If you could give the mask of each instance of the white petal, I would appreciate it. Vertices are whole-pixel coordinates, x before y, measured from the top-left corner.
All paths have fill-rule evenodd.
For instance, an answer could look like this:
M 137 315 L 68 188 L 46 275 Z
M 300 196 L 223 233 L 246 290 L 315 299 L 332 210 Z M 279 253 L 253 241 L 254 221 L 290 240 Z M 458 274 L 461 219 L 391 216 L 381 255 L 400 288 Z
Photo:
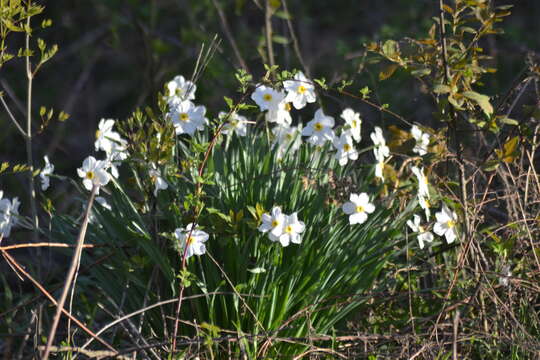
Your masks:
M 425 232 L 419 235 L 419 237 L 421 237 L 423 241 L 430 242 L 432 242 L 434 239 L 434 237 L 432 233 L 428 231 L 429 232 Z
M 83 178 L 83 183 L 84 187 L 88 190 L 92 190 L 93 185 L 92 180 L 85 178 L 84 180 Z
M 302 221 L 298 221 L 292 225 L 293 227 L 294 232 L 298 234 L 303 232 L 305 229 L 305 225 Z
M 349 218 L 351 226 L 353 224 L 360 224 L 364 223 L 367 219 L 367 214 L 363 213 L 356 213 L 352 214 Z
M 364 208 L 369 202 L 369 197 L 366 193 L 362 193 L 358 195 L 358 201 L 359 205 L 363 206 Z
M 364 210 L 365 212 L 370 213 L 374 212 L 375 208 L 375 206 L 371 203 L 367 203 L 366 205 L 365 203 Z
M 418 227 L 410 220 L 409 219 L 406 223 L 413 232 L 418 232 Z
M 439 222 L 435 223 L 433 230 L 437 235 L 442 236 L 446 233 L 448 229 L 445 225 L 447 224 L 445 223 L 444 223 Z
M 287 247 L 288 246 L 290 242 L 290 238 L 289 234 L 286 234 L 286 233 L 279 236 L 279 241 L 283 247 Z
M 448 244 L 453 243 L 457 237 L 457 235 L 455 229 L 456 228 L 450 228 L 445 234 L 446 239 Z
M 301 235 L 297 234 L 291 234 L 291 242 L 296 244 L 300 244 L 302 240 Z
M 350 201 L 356 205 L 360 205 L 359 195 L 354 193 L 351 193 L 350 196 Z

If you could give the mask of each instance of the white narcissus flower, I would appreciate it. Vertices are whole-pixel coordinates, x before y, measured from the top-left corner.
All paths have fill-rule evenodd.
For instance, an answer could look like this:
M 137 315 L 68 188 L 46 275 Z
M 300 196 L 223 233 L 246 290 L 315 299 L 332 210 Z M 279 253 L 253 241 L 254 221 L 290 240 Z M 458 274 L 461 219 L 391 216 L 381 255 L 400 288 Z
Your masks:
M 253 93 L 252 92 L 251 98 L 259 107 L 261 111 L 269 110 L 277 108 L 279 104 L 284 100 L 285 94 L 270 87 L 263 85 L 258 85 Z
M 430 208 L 430 204 L 428 199 L 422 196 L 418 195 L 418 202 L 421 208 L 425 211 L 426 219 L 427 220 L 429 221 L 431 214 Z
M 111 175 L 115 178 L 119 177 L 118 167 L 122 161 L 126 160 L 129 156 L 127 149 L 127 141 L 121 138 L 118 133 L 113 133 L 112 136 L 113 141 L 113 145 L 110 152 L 106 152 L 106 160 L 109 164 L 111 171 Z
M 441 211 L 435 214 L 437 221 L 435 224 L 433 229 L 436 234 L 440 236 L 444 236 L 449 244 L 454 242 L 457 237 L 457 228 L 456 230 L 457 214 L 452 211 L 443 203 Z
M 111 119 L 101 119 L 98 125 L 98 129 L 96 133 L 95 147 L 96 151 L 102 150 L 106 152 L 106 153 L 110 153 L 114 144 L 113 138 L 116 138 L 117 133 L 113 131 L 114 123 L 115 125 L 115 120 Z
M 350 196 L 350 201 L 343 204 L 342 208 L 345 213 L 349 216 L 349 221 L 351 225 L 356 224 L 362 224 L 367 220 L 368 216 L 367 214 L 371 213 L 375 210 L 375 206 L 369 202 L 369 197 L 366 193 L 356 194 L 352 193 Z
M 301 234 L 305 229 L 305 224 L 301 221 L 298 220 L 297 214 L 296 212 L 291 215 L 286 216 L 282 234 L 279 238 L 279 241 L 283 247 L 288 246 L 291 242 L 296 244 L 300 244 L 302 239 L 301 238 Z
M 415 166 L 414 165 L 411 169 L 413 173 L 417 178 L 418 182 L 418 196 L 424 197 L 429 199 L 430 197 L 429 192 L 428 179 L 424 172 L 424 168 L 419 168 Z
M 287 102 L 288 101 L 283 100 L 275 106 L 270 108 L 269 109 L 265 116 L 268 122 L 274 122 L 282 126 L 289 126 L 292 122 L 292 118 L 290 112 L 292 108 L 291 103 Z
M 49 177 L 54 171 L 54 165 L 50 163 L 48 157 L 44 156 L 45 165 L 43 169 L 41 170 L 40 175 L 41 183 L 41 187 L 42 191 L 46 191 L 48 188 L 50 184 L 50 177 Z
M 246 136 L 247 132 L 247 118 L 234 112 L 230 114 L 226 112 L 220 112 L 218 116 L 221 121 L 228 121 L 223 127 L 221 132 L 225 135 L 235 133 L 239 136 Z
M 281 234 L 282 236 L 286 218 L 284 213 L 283 215 L 280 207 L 276 206 L 272 208 L 272 209 L 270 214 L 266 213 L 262 214 L 262 223 L 257 230 L 264 233 L 269 232 L 269 237 L 271 241 L 279 241 Z
M 386 142 L 381 128 L 377 126 L 377 127 L 374 128 L 374 132 L 371 133 L 370 136 L 375 146 L 374 151 L 375 153 L 375 149 L 378 149 L 379 153 L 379 155 L 385 158 L 389 156 L 390 154 L 389 148 L 386 146 Z
M 111 169 L 111 174 L 116 178 L 118 178 L 118 171 L 117 166 L 119 166 L 121 161 L 127 159 L 129 155 L 127 149 L 127 141 L 121 137 L 119 133 L 113 131 L 115 121 L 111 119 L 102 119 L 98 125 L 98 129 L 96 132 L 96 138 L 95 145 L 96 151 L 101 150 L 106 151 L 107 160 Z
M 384 170 L 385 162 L 384 149 L 380 148 L 381 147 L 377 147 L 373 149 L 376 161 L 377 161 L 375 167 L 375 176 L 380 179 L 384 181 Z
M 12 227 L 16 225 L 18 221 L 17 218 L 19 214 L 19 209 L 20 203 L 17 197 L 10 200 L 6 198 L 1 199 L 3 194 L 0 190 L 0 239 L 10 237 Z
M 356 112 L 350 108 L 347 108 L 342 112 L 340 117 L 344 120 L 348 126 L 346 130 L 352 137 L 356 142 L 360 142 L 361 138 L 361 124 L 362 122 L 360 118 L 360 114 Z
M 184 250 L 187 245 L 186 255 L 186 259 L 194 255 L 202 255 L 206 252 L 206 248 L 204 242 L 208 241 L 209 235 L 205 231 L 199 230 L 193 223 L 189 223 L 186 228 L 177 228 L 175 231 L 175 237 L 181 241 L 181 245 Z
M 185 79 L 182 75 L 178 75 L 171 81 L 167 83 L 168 97 L 168 103 L 173 106 L 176 104 L 186 100 L 194 100 L 195 98 L 196 85 L 192 82 Z
M 302 72 L 298 72 L 294 77 L 293 80 L 287 80 L 283 82 L 283 86 L 287 92 L 286 101 L 291 102 L 296 109 L 301 109 L 306 106 L 306 103 L 312 103 L 316 101 L 316 97 L 315 88 L 312 82 L 306 78 Z
M 128 144 L 126 140 L 121 137 L 117 132 L 110 132 L 108 138 L 112 143 L 109 150 L 106 152 L 108 157 L 112 159 L 112 161 L 122 161 L 128 158 L 129 155 L 127 149 Z
M 343 132 L 339 138 L 335 138 L 333 142 L 334 147 L 336 148 L 337 152 L 335 156 L 338 160 L 340 165 L 343 166 L 347 164 L 348 160 L 358 160 L 358 153 L 353 144 L 353 139 L 347 132 Z
M 99 193 L 99 187 L 107 184 L 110 180 L 110 175 L 107 171 L 110 165 L 110 163 L 106 161 L 98 160 L 91 156 L 88 156 L 83 162 L 82 167 L 77 169 L 78 175 L 83 179 L 83 183 L 84 187 L 88 190 L 92 190 L 93 186 L 97 187 L 96 193 Z
M 407 221 L 407 225 L 410 227 L 413 232 L 417 233 L 417 238 L 419 242 L 419 245 L 420 249 L 424 249 L 424 242 L 432 242 L 434 238 L 433 234 L 429 231 L 427 231 L 424 227 L 420 225 L 421 220 L 420 216 L 415 214 L 413 217 L 413 221 L 409 220 Z
M 411 133 L 413 137 L 416 141 L 415 147 L 413 148 L 413 152 L 417 153 L 422 156 L 426 154 L 427 153 L 427 149 L 430 142 L 430 135 L 427 133 L 422 132 L 422 131 L 417 125 L 413 125 L 411 129 Z
M 287 151 L 294 153 L 300 148 L 301 144 L 301 138 L 300 133 L 302 127 L 300 123 L 298 127 L 278 126 L 274 127 L 272 131 L 275 137 L 274 144 L 271 146 L 276 147 L 277 145 L 277 157 L 278 159 L 282 158 Z
M 314 145 L 318 146 L 322 146 L 327 141 L 333 141 L 335 136 L 332 129 L 334 125 L 334 118 L 330 116 L 325 115 L 322 109 L 318 109 L 315 114 L 314 118 L 310 121 L 302 131 L 302 136 L 309 136 L 308 141 Z
M 154 163 L 151 163 L 151 167 L 149 171 L 149 176 L 155 187 L 153 193 L 156 198 L 159 190 L 164 190 L 168 188 L 168 185 L 164 178 L 161 175 L 161 173 Z
M 169 114 L 169 116 L 172 120 L 177 135 L 186 134 L 193 136 L 196 130 L 203 130 L 205 125 L 208 121 L 205 116 L 206 112 L 206 108 L 203 106 L 197 106 L 189 100 L 187 100 L 178 104 L 173 108 Z

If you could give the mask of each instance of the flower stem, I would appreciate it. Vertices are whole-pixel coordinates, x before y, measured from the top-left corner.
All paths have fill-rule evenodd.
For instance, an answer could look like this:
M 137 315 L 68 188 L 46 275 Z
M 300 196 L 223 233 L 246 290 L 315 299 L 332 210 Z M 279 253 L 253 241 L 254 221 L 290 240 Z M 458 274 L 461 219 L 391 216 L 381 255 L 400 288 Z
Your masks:
M 25 139 L 26 145 L 27 165 L 29 168 L 28 178 L 29 182 L 29 191 L 31 208 L 31 212 L 33 231 L 33 238 L 34 242 L 38 242 L 38 232 L 39 224 L 37 212 L 34 173 L 32 147 L 32 115 L 31 111 L 32 107 L 32 97 L 33 75 L 31 65 L 29 51 L 30 53 L 30 33 L 27 31 L 25 39 L 26 61 L 27 85 L 27 104 L 26 135 Z M 28 29 L 30 29 L 30 17 L 28 17 L 26 23 Z M 41 257 L 38 253 L 38 258 L 42 258 Z

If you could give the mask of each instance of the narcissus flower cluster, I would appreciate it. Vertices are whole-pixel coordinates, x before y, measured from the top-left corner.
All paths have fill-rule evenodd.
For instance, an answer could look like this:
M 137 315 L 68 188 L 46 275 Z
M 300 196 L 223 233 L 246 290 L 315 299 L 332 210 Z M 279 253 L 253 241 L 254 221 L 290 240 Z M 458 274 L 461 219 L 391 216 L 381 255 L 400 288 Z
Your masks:
M 343 122 L 337 126 L 335 118 L 324 111 L 320 103 L 313 113 L 308 112 L 307 123 L 304 127 L 300 121 L 294 127 L 292 113 L 318 101 L 315 84 L 301 72 L 297 72 L 293 78 L 276 85 L 276 88 L 262 84 L 257 85 L 251 97 L 262 113 L 259 117 L 272 124 L 272 147 L 280 159 L 299 150 L 303 139 L 323 156 L 329 142 L 333 147 L 332 155 L 341 167 L 359 159 L 359 153 L 356 147 L 361 140 L 362 120 L 359 113 L 351 108 L 345 108 L 338 119 Z M 96 188 L 96 193 L 113 178 L 119 178 L 118 166 L 129 157 L 127 141 L 115 130 L 115 119 L 100 119 L 95 136 L 95 150 L 105 152 L 105 158 L 101 160 L 89 155 L 77 172 L 87 190 Z M 418 164 L 426 159 L 415 157 L 416 165 L 409 168 L 416 179 L 418 203 L 425 212 L 425 220 L 417 213 L 406 223 L 417 237 L 420 249 L 434 241 L 434 233 L 445 238 L 448 243 L 454 242 L 458 237 L 457 225 L 458 217 L 445 203 L 435 215 L 436 223 L 430 222 L 430 188 L 426 169 Z M 196 104 L 196 85 L 179 74 L 165 85 L 164 101 L 167 105 L 166 121 L 170 121 L 177 135 L 192 136 L 209 124 L 205 106 Z M 298 217 L 298 213 L 284 214 L 280 206 L 274 206 L 269 212 L 263 214 L 258 230 L 267 235 L 272 242 L 279 242 L 283 248 L 293 244 L 301 244 L 306 225 Z M 193 222 L 182 228 L 176 228 L 174 235 L 184 249 L 186 258 L 206 253 L 206 244 L 210 235 L 202 230 Z M 349 225 L 364 224 L 376 208 L 367 192 L 349 194 L 349 201 L 342 204 L 341 209 L 348 216 Z M 222 135 L 245 137 L 248 131 L 248 119 L 234 110 L 229 112 L 221 112 L 217 115 Z M 384 167 L 391 154 L 381 127 L 375 126 L 370 138 L 373 143 L 373 153 L 376 161 L 375 176 L 384 181 Z M 13 226 L 17 224 L 18 212 L 20 204 L 17 198 L 3 199 L 0 191 L 0 238 L 9 236 Z M 175 183 L 167 182 L 167 169 L 160 160 L 144 159 L 145 164 L 155 197 Z M 415 124 L 410 130 L 415 143 L 413 152 L 422 156 L 426 154 L 431 140 L 430 135 Z M 45 157 L 45 165 L 39 174 L 43 192 L 50 186 L 50 175 L 54 173 L 54 165 Z M 98 209 L 111 211 L 112 207 L 107 202 L 105 198 L 97 197 Z M 162 134 L 156 133 L 158 142 L 162 141 Z
M 377 161 L 375 169 L 375 176 L 379 178 L 384 181 L 384 169 L 385 159 L 389 157 L 390 151 L 387 145 L 386 146 L 386 141 L 383 135 L 383 131 L 380 127 L 376 126 L 370 136 L 374 146 L 373 150 L 376 161 Z
M 166 99 L 169 110 L 167 117 L 172 123 L 175 129 L 176 135 L 186 134 L 192 137 L 196 131 L 204 129 L 204 126 L 208 124 L 208 120 L 205 116 L 206 112 L 205 106 L 195 104 L 190 100 L 195 100 L 196 85 L 192 82 L 185 79 L 182 75 L 178 75 L 174 79 L 167 83 L 167 94 Z
M 184 249 L 187 258 L 188 258 L 194 255 L 203 255 L 206 251 L 206 247 L 204 243 L 209 239 L 209 234 L 199 229 L 194 223 L 190 223 L 184 228 L 177 228 L 174 234 L 176 238 L 180 241 L 182 249 Z
M 301 143 L 297 135 L 307 137 L 307 142 L 318 147 L 323 147 L 328 141 L 332 144 L 336 151 L 335 157 L 341 166 L 346 165 L 350 160 L 358 160 L 358 153 L 353 143 L 361 141 L 361 123 L 360 114 L 349 108 L 345 109 L 340 116 L 345 122 L 339 137 L 335 132 L 335 118 L 325 113 L 322 108 L 317 109 L 312 120 L 307 123 L 305 127 L 292 127 L 291 109 L 302 110 L 307 104 L 316 102 L 317 98 L 314 83 L 301 72 L 297 72 L 292 79 L 283 81 L 283 90 L 275 89 L 266 85 L 259 84 L 251 95 L 251 99 L 259 106 L 260 111 L 265 112 L 266 121 L 278 125 L 271 131 L 275 134 L 274 149 L 277 144 L 277 156 L 280 160 L 287 152 L 292 153 L 298 149 Z
M 271 213 L 264 213 L 262 216 L 262 223 L 258 228 L 262 233 L 267 233 L 270 240 L 275 242 L 279 242 L 283 247 L 287 247 L 291 243 L 300 244 L 302 240 L 301 235 L 305 229 L 305 224 L 299 220 L 296 212 L 290 215 L 282 213 L 281 208 L 276 206 L 272 208 Z

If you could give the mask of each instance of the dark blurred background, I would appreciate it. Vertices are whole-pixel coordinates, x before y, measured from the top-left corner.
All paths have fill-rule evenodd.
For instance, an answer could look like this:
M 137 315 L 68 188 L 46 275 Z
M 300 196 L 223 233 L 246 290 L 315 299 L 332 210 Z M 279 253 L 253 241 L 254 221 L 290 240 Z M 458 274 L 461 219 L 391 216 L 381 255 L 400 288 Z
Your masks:
M 264 0 L 202 0 L 184 1 L 154 0 L 94 0 L 89 1 L 44 1 L 45 14 L 35 19 L 51 18 L 54 26 L 36 32 L 35 36 L 59 45 L 59 52 L 40 72 L 34 82 L 33 112 L 37 115 L 41 105 L 70 113 L 71 117 L 66 123 L 54 122 L 42 133 L 36 136 L 33 148 L 37 167 L 43 166 L 42 156 L 47 154 L 55 165 L 57 173 L 75 176 L 75 170 L 92 151 L 95 131 L 100 118 L 126 119 L 137 106 L 155 106 L 157 92 L 178 73 L 190 78 L 202 43 L 208 45 L 216 34 L 222 39 L 220 47 L 199 81 L 196 102 L 207 106 L 211 117 L 224 108 L 223 96 L 234 97 L 237 86 L 234 74 L 239 65 L 225 34 L 216 6 L 221 8 L 242 56 L 255 78 L 264 72 L 259 51 L 264 44 Z M 412 79 L 399 75 L 379 84 L 376 73 L 360 66 L 364 51 L 362 44 L 370 41 L 425 36 L 438 12 L 438 1 L 431 0 L 309 1 L 289 1 L 288 6 L 303 56 L 314 77 L 324 77 L 331 83 L 345 78 L 355 79 L 355 90 L 367 84 L 374 89 L 380 102 L 389 104 L 407 118 L 430 126 L 431 103 L 420 99 L 421 89 Z M 484 45 L 486 53 L 493 56 L 499 73 L 488 78 L 484 93 L 495 94 L 508 89 L 525 65 L 527 51 L 540 52 L 540 0 L 500 0 L 495 5 L 513 4 L 512 14 L 501 26 L 507 33 L 491 37 Z M 24 119 L 26 82 L 23 59 L 16 59 L 6 64 L 0 71 L 0 84 L 12 109 L 20 120 Z M 0 161 L 25 162 L 25 144 L 2 109 L 0 113 Z M 274 43 L 277 64 L 286 69 L 301 68 L 291 44 Z M 10 197 L 17 195 L 23 198 L 23 212 L 29 211 L 24 189 L 15 183 L 25 177 L 21 174 L 14 177 L 0 177 L 0 188 Z M 286 21 L 275 15 L 272 21 L 274 34 L 288 40 L 290 36 Z M 380 116 L 361 104 L 353 105 L 363 113 L 366 124 L 380 121 Z M 328 98 L 329 106 L 342 107 L 343 99 Z M 19 46 L 23 38 L 15 36 L 9 46 Z M 65 191 L 64 185 L 52 190 L 50 197 Z M 39 129 L 40 120 L 36 115 L 34 128 Z

